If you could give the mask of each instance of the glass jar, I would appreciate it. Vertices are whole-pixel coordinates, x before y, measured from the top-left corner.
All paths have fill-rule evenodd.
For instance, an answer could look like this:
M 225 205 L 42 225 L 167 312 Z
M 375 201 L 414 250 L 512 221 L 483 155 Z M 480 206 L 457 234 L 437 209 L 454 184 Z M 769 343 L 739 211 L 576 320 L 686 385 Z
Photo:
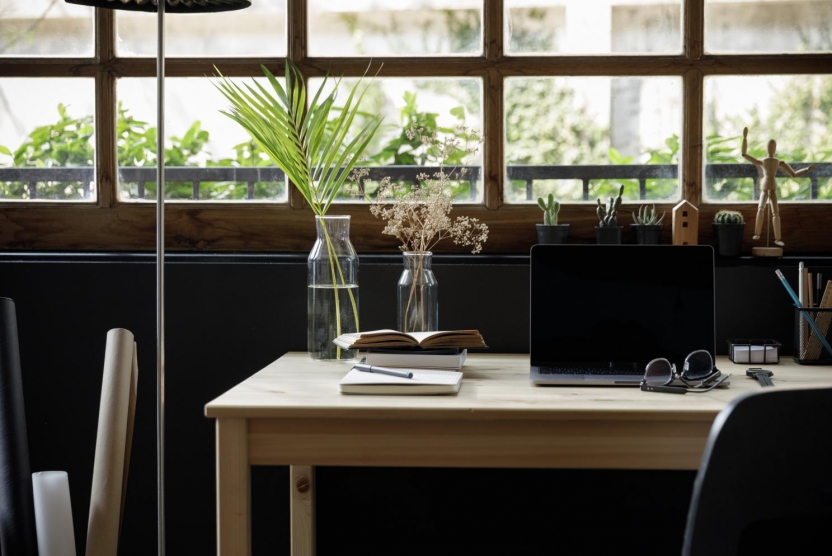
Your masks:
M 403 252 L 404 269 L 397 284 L 398 330 L 405 332 L 438 331 L 438 284 L 431 269 L 432 259 L 432 252 Z
M 357 350 L 342 349 L 334 344 L 333 340 L 340 334 L 359 332 L 358 305 L 358 257 L 349 239 L 350 216 L 316 216 L 317 239 L 308 257 L 307 268 L 308 287 L 307 306 L 308 315 L 307 342 L 309 356 L 316 360 L 348 360 L 357 358 Z

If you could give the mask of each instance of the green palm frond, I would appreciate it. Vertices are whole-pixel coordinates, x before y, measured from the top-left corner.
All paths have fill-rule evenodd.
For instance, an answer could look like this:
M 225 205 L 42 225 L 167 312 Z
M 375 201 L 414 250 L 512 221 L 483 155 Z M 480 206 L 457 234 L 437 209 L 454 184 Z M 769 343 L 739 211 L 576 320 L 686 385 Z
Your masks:
M 231 104 L 231 109 L 221 112 L 241 125 L 295 185 L 316 214 L 324 215 L 381 124 L 381 117 L 375 116 L 351 138 L 350 133 L 367 87 L 358 92 L 359 86 L 366 74 L 350 92 L 343 106 L 338 109 L 338 116 L 330 120 L 341 79 L 336 80 L 331 93 L 323 94 L 329 78 L 328 74 L 306 108 L 307 93 L 304 79 L 299 69 L 287 60 L 282 83 L 264 66 L 260 66 L 271 89 L 256 81 L 251 85 L 242 86 L 223 76 L 215 66 L 219 78 L 213 83 Z

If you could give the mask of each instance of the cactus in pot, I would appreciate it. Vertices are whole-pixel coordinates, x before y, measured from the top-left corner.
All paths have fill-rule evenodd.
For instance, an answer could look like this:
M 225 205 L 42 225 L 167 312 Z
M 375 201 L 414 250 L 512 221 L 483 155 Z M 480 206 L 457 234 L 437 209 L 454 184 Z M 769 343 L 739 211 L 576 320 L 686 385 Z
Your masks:
M 745 225 L 745 221 L 743 216 L 739 211 L 722 209 L 718 211 L 714 216 L 713 225 L 718 255 L 726 257 L 735 257 L 740 255 L 742 247 L 742 242 Z
M 560 208 L 560 203 L 554 199 L 553 193 L 549 193 L 547 202 L 544 201 L 542 197 L 538 197 L 538 204 L 544 214 L 544 225 L 558 225 L 558 215 Z
M 719 224 L 744 224 L 745 222 L 743 215 L 739 212 L 734 210 L 719 210 L 715 215 L 714 219 L 714 223 Z
M 561 206 L 551 192 L 545 202 L 542 197 L 538 198 L 538 205 L 544 213 L 543 223 L 536 224 L 538 240 L 539 244 L 565 244 L 569 228 L 569 224 L 560 224 L 558 220 L 558 216 Z
M 641 205 L 639 209 L 638 213 L 632 213 L 634 225 L 648 226 L 649 225 L 660 225 L 665 215 L 664 211 L 661 216 L 657 216 L 654 204 L 649 211 L 647 205 Z
M 614 227 L 618 226 L 617 217 L 617 212 L 621 205 L 624 185 L 622 184 L 619 189 L 617 197 L 610 196 L 606 208 L 598 197 L 597 202 L 596 212 L 599 218 L 599 222 L 598 227 Z

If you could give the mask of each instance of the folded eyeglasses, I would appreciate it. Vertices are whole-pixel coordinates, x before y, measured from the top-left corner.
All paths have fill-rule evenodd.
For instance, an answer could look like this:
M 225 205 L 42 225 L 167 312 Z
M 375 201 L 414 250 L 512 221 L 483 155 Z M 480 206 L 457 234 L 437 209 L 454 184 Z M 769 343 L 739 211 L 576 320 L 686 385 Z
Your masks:
M 685 359 L 681 373 L 677 373 L 675 365 L 665 358 L 652 359 L 646 366 L 644 376 L 640 384 L 641 390 L 648 391 L 684 394 L 688 392 L 700 393 L 709 391 L 721 385 L 730 375 L 721 373 L 715 366 L 711 354 L 706 350 L 698 350 L 689 354 Z

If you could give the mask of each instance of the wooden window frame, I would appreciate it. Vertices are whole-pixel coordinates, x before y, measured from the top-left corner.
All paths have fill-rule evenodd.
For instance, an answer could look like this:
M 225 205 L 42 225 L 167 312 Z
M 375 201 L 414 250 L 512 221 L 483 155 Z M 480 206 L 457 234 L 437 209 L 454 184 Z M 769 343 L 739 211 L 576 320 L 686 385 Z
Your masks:
M 504 55 L 504 0 L 484 0 L 483 17 L 484 50 L 481 56 L 403 57 L 373 58 L 383 64 L 383 77 L 476 77 L 483 80 L 484 137 L 483 204 L 456 204 L 453 214 L 466 214 L 487 221 L 491 232 L 483 250 L 487 253 L 525 253 L 536 240 L 534 224 L 542 220 L 536 205 L 503 203 L 505 175 L 503 89 L 506 76 L 675 76 L 683 79 L 682 197 L 700 208 L 699 243 L 713 243 L 710 221 L 719 208 L 743 209 L 746 214 L 753 211 L 751 204 L 710 204 L 702 201 L 703 151 L 703 81 L 708 75 L 829 74 L 832 70 L 832 53 L 706 55 L 703 50 L 705 0 L 683 0 L 683 53 L 676 55 L 513 56 Z M 96 172 L 98 199 L 92 204 L 41 201 L 32 204 L 0 203 L 0 246 L 7 250 L 54 251 L 152 251 L 155 247 L 155 204 L 124 203 L 117 200 L 118 175 L 115 132 L 117 79 L 123 77 L 155 77 L 155 58 L 120 58 L 116 56 L 114 11 L 95 9 L 95 55 L 91 58 L 1 58 L 0 77 L 31 77 L 94 78 L 96 95 Z M 287 203 L 166 203 L 166 248 L 173 251 L 220 252 L 306 252 L 314 240 L 314 215 L 293 186 Z M 287 55 L 308 78 L 323 76 L 327 70 L 347 76 L 363 75 L 368 58 L 324 58 L 307 56 L 307 0 L 287 0 Z M 832 244 L 832 228 L 823 224 L 830 206 L 825 203 L 781 203 L 783 234 L 789 252 L 819 253 Z M 352 216 L 351 237 L 359 252 L 396 252 L 396 239 L 381 234 L 383 223 L 371 216 L 366 206 L 344 203 L 331 212 Z M 560 220 L 570 223 L 570 242 L 594 243 L 595 211 L 584 203 L 563 207 Z M 166 67 L 168 77 L 199 77 L 212 74 L 215 58 L 167 58 Z M 261 76 L 260 65 L 281 66 L 284 57 L 222 59 L 223 73 L 233 77 Z M 466 252 L 448 241 L 438 246 L 438 252 Z M 657 209 L 670 211 L 675 203 L 657 203 Z M 630 202 L 623 207 L 625 215 L 637 205 Z

